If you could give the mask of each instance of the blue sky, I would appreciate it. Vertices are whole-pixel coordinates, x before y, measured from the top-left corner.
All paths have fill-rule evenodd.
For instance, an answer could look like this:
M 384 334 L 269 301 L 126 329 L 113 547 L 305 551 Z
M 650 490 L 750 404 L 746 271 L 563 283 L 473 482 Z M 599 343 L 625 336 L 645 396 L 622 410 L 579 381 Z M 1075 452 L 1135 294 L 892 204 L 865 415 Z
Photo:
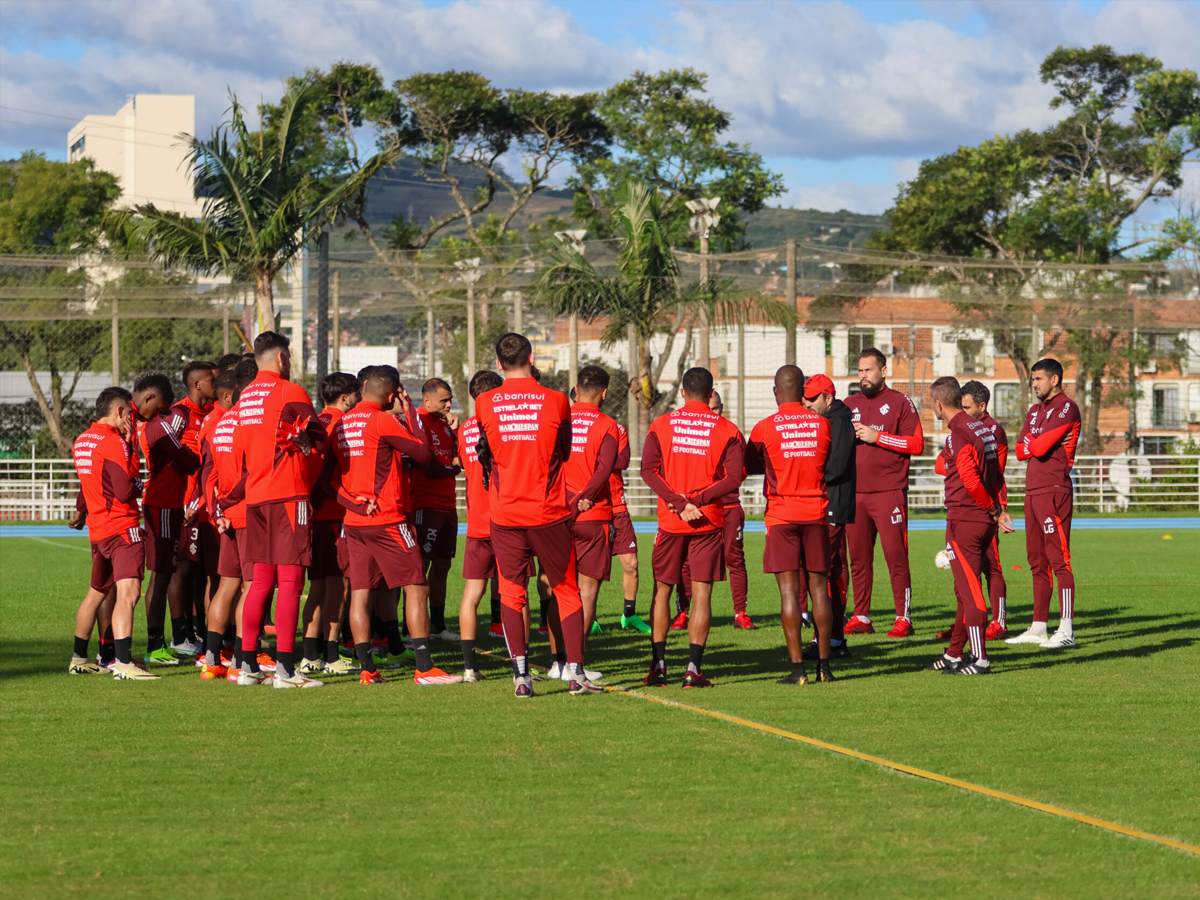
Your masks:
M 504 86 L 574 91 L 601 89 L 635 70 L 690 66 L 709 72 L 709 94 L 733 116 L 732 139 L 750 142 L 786 180 L 782 205 L 881 213 L 894 197 L 897 182 L 913 175 L 920 160 L 998 134 L 1050 123 L 1049 92 L 1037 79 L 1037 65 L 1058 44 L 1110 43 L 1122 52 L 1149 52 L 1175 68 L 1200 63 L 1200 3 L 1170 0 L 1039 2 L 1020 0 L 858 0 L 854 2 L 663 2 L 659 0 L 253 0 L 220 3 L 197 0 L 0 0 L 0 159 L 33 147 L 62 159 L 69 125 L 86 113 L 112 113 L 134 92 L 195 93 L 198 131 L 204 133 L 222 117 L 229 87 L 245 98 L 278 95 L 282 76 L 343 58 L 376 63 L 387 79 L 452 68 L 477 70 Z

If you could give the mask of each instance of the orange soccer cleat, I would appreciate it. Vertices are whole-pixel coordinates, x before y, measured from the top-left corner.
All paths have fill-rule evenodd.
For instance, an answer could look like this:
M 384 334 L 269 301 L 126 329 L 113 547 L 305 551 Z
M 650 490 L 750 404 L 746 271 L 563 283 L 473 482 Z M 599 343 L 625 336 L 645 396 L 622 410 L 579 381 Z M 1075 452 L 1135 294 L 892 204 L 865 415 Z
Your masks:
M 360 675 L 360 685 L 384 684 L 386 680 L 382 672 L 378 671 L 370 672 L 363 670 Z
M 739 613 L 735 616 L 734 623 L 735 627 L 742 630 L 756 630 L 757 626 L 753 623 L 747 613 L 743 611 Z
M 682 630 L 687 628 L 688 619 L 688 615 L 686 611 L 680 611 L 677 615 L 670 626 L 672 630 Z
M 264 652 L 259 652 L 257 656 L 258 667 L 261 671 L 273 673 L 276 669 L 276 662 L 270 655 Z
M 844 630 L 844 634 L 869 634 L 874 633 L 873 623 L 856 615 L 850 618 L 846 623 Z
M 202 680 L 215 680 L 227 678 L 229 670 L 228 667 L 219 664 L 213 665 L 203 664 L 200 676 Z
M 236 683 L 241 672 L 240 668 L 231 666 L 227 668 L 226 679 L 232 683 Z
M 915 633 L 909 620 L 902 617 L 897 617 L 893 628 L 889 631 L 887 636 L 897 638 L 914 636 Z
M 414 674 L 414 683 L 418 685 L 444 685 L 461 683 L 464 678 L 460 675 L 452 675 L 445 672 L 439 668 L 435 667 L 423 672 L 419 671 Z

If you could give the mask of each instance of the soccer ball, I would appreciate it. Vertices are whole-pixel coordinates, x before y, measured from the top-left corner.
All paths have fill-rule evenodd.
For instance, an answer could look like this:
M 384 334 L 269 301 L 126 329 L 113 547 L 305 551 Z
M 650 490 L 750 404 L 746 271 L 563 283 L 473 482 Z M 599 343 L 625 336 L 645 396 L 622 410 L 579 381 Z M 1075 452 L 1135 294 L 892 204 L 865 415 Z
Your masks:
M 946 550 L 940 550 L 935 557 L 935 565 L 940 569 L 950 569 L 951 567 L 949 555 Z

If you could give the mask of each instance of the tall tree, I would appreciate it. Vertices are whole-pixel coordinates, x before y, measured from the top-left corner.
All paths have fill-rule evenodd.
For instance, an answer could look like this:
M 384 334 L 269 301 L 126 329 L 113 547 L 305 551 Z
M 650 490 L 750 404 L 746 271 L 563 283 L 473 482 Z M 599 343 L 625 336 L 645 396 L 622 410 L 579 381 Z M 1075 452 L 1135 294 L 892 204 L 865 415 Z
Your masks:
M 32 393 L 58 453 L 69 456 L 74 437 L 63 424 L 80 378 L 102 352 L 107 322 L 89 318 L 60 318 L 45 300 L 73 301 L 84 304 L 96 293 L 81 257 L 76 264 L 66 257 L 80 257 L 101 244 L 103 218 L 121 192 L 116 176 L 97 170 L 90 158 L 68 163 L 47 161 L 43 155 L 31 152 L 21 156 L 19 167 L 0 166 L 0 252 L 25 259 L 9 259 L 0 264 L 0 275 L 7 298 L 6 315 L 0 322 L 1 358 L 7 365 L 18 365 L 26 373 Z M 38 370 L 49 370 L 49 384 L 44 386 L 37 379 Z M 24 307 L 12 300 L 31 299 Z

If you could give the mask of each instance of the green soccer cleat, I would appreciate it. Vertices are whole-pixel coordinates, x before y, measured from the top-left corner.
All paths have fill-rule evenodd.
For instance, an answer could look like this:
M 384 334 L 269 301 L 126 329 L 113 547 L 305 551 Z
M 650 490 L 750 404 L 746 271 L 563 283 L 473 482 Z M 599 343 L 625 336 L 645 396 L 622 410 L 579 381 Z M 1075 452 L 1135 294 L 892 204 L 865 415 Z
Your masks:
M 404 657 L 386 654 L 381 654 L 371 653 L 371 659 L 379 669 L 398 669 L 402 667 Z
M 621 615 L 620 623 L 621 629 L 627 629 L 631 628 L 642 634 L 650 634 L 652 630 L 650 626 L 646 624 L 640 615 L 635 614 L 630 616 Z
M 181 660 L 172 651 L 165 647 L 161 647 L 146 654 L 144 658 L 145 665 L 166 666 L 178 666 Z
M 591 628 L 590 635 L 596 635 L 602 633 L 602 629 L 598 620 L 595 620 Z
M 359 673 L 360 669 L 357 661 L 352 661 L 344 657 L 339 657 L 338 660 L 332 663 L 326 662 L 323 671 L 327 675 L 354 675 Z

